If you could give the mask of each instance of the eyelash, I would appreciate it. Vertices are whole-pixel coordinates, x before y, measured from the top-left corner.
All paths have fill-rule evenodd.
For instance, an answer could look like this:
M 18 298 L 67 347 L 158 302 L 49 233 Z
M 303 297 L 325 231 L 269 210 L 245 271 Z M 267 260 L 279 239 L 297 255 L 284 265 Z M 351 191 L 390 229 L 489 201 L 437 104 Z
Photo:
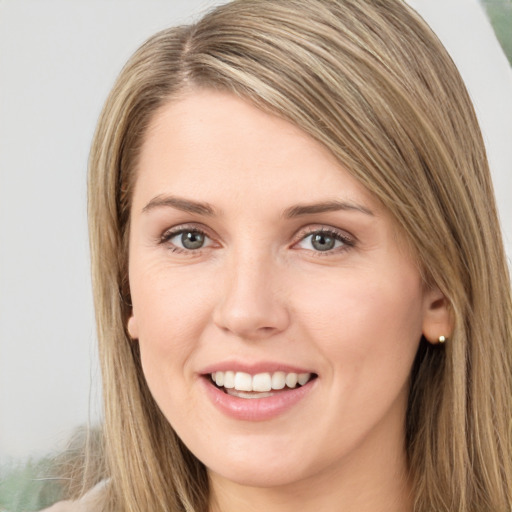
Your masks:
M 159 240 L 159 244 L 163 245 L 167 245 L 171 252 L 176 253 L 181 253 L 191 255 L 200 253 L 204 246 L 197 249 L 189 249 L 178 247 L 170 242 L 170 240 L 176 237 L 185 233 L 196 233 L 206 238 L 211 240 L 211 237 L 209 237 L 205 230 L 195 226 L 178 226 L 178 227 L 169 229 L 163 233 Z
M 343 232 L 331 228 L 319 227 L 310 227 L 299 234 L 300 238 L 292 244 L 293 248 L 313 235 L 320 235 L 332 238 L 336 241 L 342 243 L 341 247 L 330 249 L 323 251 L 319 250 L 305 249 L 311 251 L 316 257 L 323 257 L 346 251 L 356 245 L 356 240 L 351 236 Z M 212 239 L 205 230 L 195 226 L 179 226 L 165 231 L 159 239 L 158 243 L 161 245 L 167 245 L 171 252 L 192 255 L 196 255 L 201 253 L 203 249 L 208 248 L 203 246 L 197 249 L 188 249 L 179 247 L 169 242 L 174 238 L 185 233 L 196 233 L 212 241 Z
M 329 249 L 324 251 L 308 249 L 313 253 L 315 257 L 325 257 L 347 251 L 348 250 L 356 245 L 356 239 L 346 233 L 332 228 L 318 227 L 310 227 L 300 234 L 300 239 L 292 245 L 296 246 L 313 235 L 320 235 L 332 238 L 336 241 L 343 243 L 340 247 Z

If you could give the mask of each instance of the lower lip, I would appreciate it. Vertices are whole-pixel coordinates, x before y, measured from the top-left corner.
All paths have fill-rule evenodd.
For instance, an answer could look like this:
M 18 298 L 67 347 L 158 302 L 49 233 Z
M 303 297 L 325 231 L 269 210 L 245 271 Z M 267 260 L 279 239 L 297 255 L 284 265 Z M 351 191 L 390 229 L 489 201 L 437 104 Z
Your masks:
M 307 396 L 313 388 L 317 379 L 313 379 L 303 386 L 286 391 L 277 392 L 273 396 L 261 398 L 253 398 L 247 399 L 229 395 L 222 390 L 218 388 L 206 377 L 201 379 L 206 392 L 215 407 L 224 414 L 235 419 L 254 422 L 268 420 L 276 417 L 284 413 L 297 404 Z

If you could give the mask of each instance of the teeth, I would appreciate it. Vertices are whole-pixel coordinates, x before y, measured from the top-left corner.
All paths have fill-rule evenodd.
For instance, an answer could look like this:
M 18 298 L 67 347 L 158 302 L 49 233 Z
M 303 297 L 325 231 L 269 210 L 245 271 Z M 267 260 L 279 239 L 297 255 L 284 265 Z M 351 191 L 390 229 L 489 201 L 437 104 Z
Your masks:
M 226 371 L 228 372 L 224 372 L 224 387 L 228 389 L 231 389 L 235 387 L 235 372 L 231 371 Z
M 310 379 L 311 378 L 311 374 L 307 373 L 302 373 L 298 375 L 298 384 L 301 386 L 305 385 Z
M 234 389 L 241 391 L 252 391 L 252 378 L 250 374 L 242 372 L 236 372 L 234 380 Z M 224 372 L 217 372 L 217 376 L 220 373 Z
M 232 389 L 228 389 L 230 390 L 226 390 L 227 394 L 241 398 L 248 399 L 253 399 L 264 398 L 273 396 L 273 393 L 269 392 L 265 392 L 259 393 L 249 392 L 239 391 Z
M 217 386 L 244 392 L 256 392 L 265 393 L 274 390 L 280 390 L 286 387 L 293 389 L 299 384 L 301 386 L 305 385 L 312 377 L 312 373 L 287 373 L 280 371 L 272 373 L 261 373 L 253 375 L 243 372 L 225 371 L 227 372 L 218 371 L 211 374 L 211 379 Z
M 287 387 L 292 388 L 294 388 L 297 384 L 298 379 L 298 375 L 295 373 L 288 373 L 286 376 L 285 380 Z
M 286 376 L 285 372 L 276 372 L 272 375 L 271 383 L 271 387 L 275 390 L 279 390 L 283 389 L 286 385 Z
M 269 373 L 260 373 L 262 374 L 257 374 L 253 376 L 252 381 L 252 391 L 265 392 L 272 390 L 271 381 L 271 377 Z

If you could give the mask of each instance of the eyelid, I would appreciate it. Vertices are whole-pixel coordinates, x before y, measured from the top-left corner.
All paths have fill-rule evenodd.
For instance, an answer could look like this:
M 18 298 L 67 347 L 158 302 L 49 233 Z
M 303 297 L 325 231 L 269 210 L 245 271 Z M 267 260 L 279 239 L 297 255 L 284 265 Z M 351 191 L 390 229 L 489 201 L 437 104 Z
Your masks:
M 317 224 L 315 225 L 308 225 L 298 230 L 294 236 L 291 248 L 296 248 L 297 245 L 311 235 L 317 233 L 321 233 L 333 236 L 342 242 L 344 246 L 323 252 L 310 250 L 321 255 L 327 255 L 346 250 L 356 245 L 358 240 L 355 236 L 345 230 L 328 225 Z M 165 229 L 157 239 L 157 244 L 162 245 L 169 244 L 170 240 L 184 232 L 193 231 L 200 233 L 209 239 L 210 243 L 206 246 L 194 250 L 186 249 L 171 244 L 174 250 L 190 253 L 199 253 L 202 249 L 206 249 L 217 243 L 215 236 L 211 234 L 211 230 L 201 224 L 193 223 L 184 223 Z
M 214 236 L 211 235 L 210 230 L 201 224 L 191 223 L 184 223 L 165 229 L 162 234 L 158 237 L 157 242 L 160 245 L 170 244 L 171 239 L 185 232 L 190 231 L 197 232 L 201 234 L 211 242 L 208 245 L 194 250 L 186 249 L 171 244 L 173 248 L 176 252 L 198 253 L 202 250 L 210 247 L 215 244 Z
M 311 251 L 322 255 L 326 255 L 335 253 L 339 251 L 342 251 L 355 246 L 358 241 L 355 236 L 345 230 L 328 225 L 323 225 L 320 224 L 316 225 L 310 225 L 300 229 L 294 237 L 295 240 L 292 245 L 292 249 L 309 236 L 316 233 L 321 233 L 331 235 L 342 241 L 344 245 L 343 247 L 324 252 L 318 251 Z

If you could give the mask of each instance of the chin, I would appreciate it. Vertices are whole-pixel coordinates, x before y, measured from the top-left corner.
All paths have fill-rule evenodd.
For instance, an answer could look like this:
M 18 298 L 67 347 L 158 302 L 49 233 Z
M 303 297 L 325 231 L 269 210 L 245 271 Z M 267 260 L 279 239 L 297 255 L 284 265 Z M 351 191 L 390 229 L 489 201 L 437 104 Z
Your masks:
M 290 442 L 278 438 L 264 442 L 254 439 L 252 443 L 240 443 L 237 447 L 235 443 L 229 447 L 224 446 L 212 453 L 201 459 L 205 465 L 211 478 L 231 482 L 238 485 L 259 488 L 286 487 L 313 477 L 320 472 L 323 466 L 330 467 L 333 463 L 329 453 L 319 458 L 317 452 L 317 460 L 308 460 L 308 454 L 315 452 L 311 442 L 309 447 L 290 446 Z M 287 439 L 291 438 L 293 434 L 287 433 Z
M 237 467 L 237 469 L 234 464 L 227 467 L 207 468 L 208 473 L 212 479 L 218 479 L 228 481 L 239 486 L 262 488 L 272 488 L 289 486 L 308 477 L 303 467 L 298 471 L 290 470 L 290 466 L 274 467 L 267 465 L 246 464 L 243 468 Z

